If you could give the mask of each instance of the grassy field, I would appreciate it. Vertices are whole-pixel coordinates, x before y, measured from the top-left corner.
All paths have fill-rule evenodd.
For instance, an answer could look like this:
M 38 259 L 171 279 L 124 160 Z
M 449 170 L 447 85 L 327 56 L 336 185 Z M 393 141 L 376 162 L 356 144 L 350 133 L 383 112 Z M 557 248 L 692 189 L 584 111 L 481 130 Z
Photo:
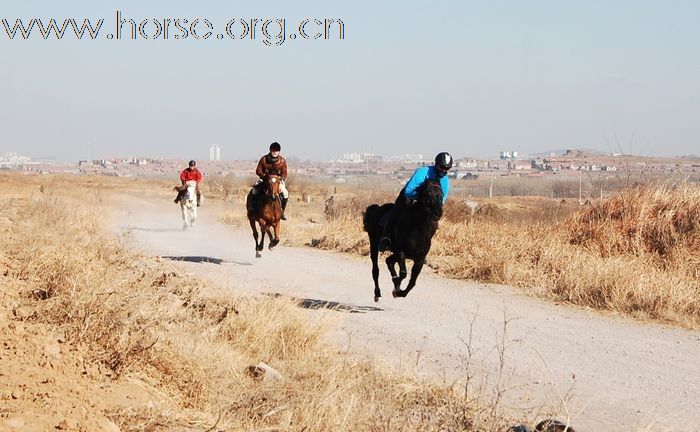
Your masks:
M 653 183 L 625 187 L 605 198 L 588 200 L 584 206 L 572 199 L 525 197 L 463 198 L 459 192 L 449 200 L 429 257 L 429 265 L 439 273 L 448 277 L 517 286 L 530 294 L 582 306 L 693 328 L 700 328 L 700 188 L 696 183 Z M 368 204 L 394 201 L 393 193 L 376 188 L 358 189 L 309 183 L 289 185 L 293 197 L 288 209 L 290 219 L 284 226 L 283 241 L 291 245 L 308 245 L 319 248 L 357 254 L 368 255 L 369 244 L 361 223 L 362 213 Z M 241 226 L 248 225 L 243 213 L 239 207 L 222 216 L 225 222 Z M 235 192 L 227 198 L 242 203 L 243 197 Z M 239 190 L 244 193 L 248 190 L 243 183 Z
M 466 395 L 460 386 L 431 384 L 396 374 L 372 363 L 351 361 L 348 355 L 322 343 L 320 338 L 331 323 L 330 312 L 309 319 L 291 300 L 263 297 L 231 297 L 224 289 L 195 280 L 165 262 L 129 251 L 102 226 L 112 195 L 126 191 L 170 197 L 169 183 L 118 179 L 43 177 L 2 175 L 0 222 L 4 240 L 0 249 L 0 276 L 3 288 L 0 303 L 0 330 L 4 347 L 16 354 L 3 354 L 0 381 L 4 419 L 26 426 L 25 430 L 120 430 L 124 431 L 251 430 L 327 431 L 348 430 L 381 431 L 505 430 L 506 426 L 499 406 L 489 403 L 488 394 Z M 277 370 L 283 378 L 255 367 L 263 362 Z

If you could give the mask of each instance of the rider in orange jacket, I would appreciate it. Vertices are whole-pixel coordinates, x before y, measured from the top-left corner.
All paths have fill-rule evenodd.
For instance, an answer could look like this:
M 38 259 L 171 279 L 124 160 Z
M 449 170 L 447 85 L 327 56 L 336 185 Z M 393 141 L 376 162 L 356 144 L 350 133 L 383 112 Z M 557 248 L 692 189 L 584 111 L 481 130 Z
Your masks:
M 253 211 L 253 196 L 258 194 L 259 190 L 258 186 L 262 183 L 262 181 L 266 176 L 271 174 L 279 176 L 281 180 L 280 187 L 280 191 L 282 195 L 281 205 L 282 209 L 282 215 L 281 219 L 286 220 L 284 213 L 288 201 L 289 193 L 286 188 L 285 181 L 287 177 L 287 164 L 285 158 L 280 155 L 281 145 L 274 141 L 269 148 L 269 153 L 261 157 L 256 168 L 256 174 L 259 178 L 256 184 L 250 192 L 246 201 L 247 211 L 249 216 Z

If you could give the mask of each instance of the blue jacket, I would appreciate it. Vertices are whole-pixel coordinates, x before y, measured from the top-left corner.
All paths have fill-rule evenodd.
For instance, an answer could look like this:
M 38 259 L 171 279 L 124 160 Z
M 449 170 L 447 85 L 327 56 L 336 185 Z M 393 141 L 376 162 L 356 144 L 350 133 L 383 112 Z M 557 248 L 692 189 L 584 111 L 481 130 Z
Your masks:
M 425 166 L 417 169 L 404 187 L 404 192 L 406 197 L 412 199 L 417 199 L 417 189 L 427 180 L 439 180 L 443 194 L 443 205 L 446 201 L 449 193 L 449 181 L 447 176 L 439 177 L 435 166 Z

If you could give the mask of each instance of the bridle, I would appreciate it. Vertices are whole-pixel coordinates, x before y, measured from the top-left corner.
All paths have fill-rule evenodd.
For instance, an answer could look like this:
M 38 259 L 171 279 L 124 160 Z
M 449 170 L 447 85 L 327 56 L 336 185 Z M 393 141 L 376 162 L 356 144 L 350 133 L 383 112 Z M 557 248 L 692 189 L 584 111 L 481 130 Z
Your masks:
M 267 176 L 265 181 L 266 185 L 266 193 L 273 201 L 279 199 L 279 188 L 278 186 L 276 194 L 272 189 L 272 185 L 277 184 L 279 187 L 279 183 L 281 180 L 279 176 L 271 174 Z

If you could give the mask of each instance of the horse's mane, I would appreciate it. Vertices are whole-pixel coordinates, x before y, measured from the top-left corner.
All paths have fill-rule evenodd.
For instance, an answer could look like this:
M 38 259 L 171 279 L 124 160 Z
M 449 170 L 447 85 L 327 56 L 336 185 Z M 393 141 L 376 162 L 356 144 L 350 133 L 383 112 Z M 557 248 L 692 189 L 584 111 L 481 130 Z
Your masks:
M 418 200 L 417 204 L 420 208 L 424 208 L 430 214 L 433 219 L 437 220 L 441 218 L 443 211 L 443 195 L 441 186 L 439 181 L 435 180 L 428 180 L 421 185 L 418 189 Z

